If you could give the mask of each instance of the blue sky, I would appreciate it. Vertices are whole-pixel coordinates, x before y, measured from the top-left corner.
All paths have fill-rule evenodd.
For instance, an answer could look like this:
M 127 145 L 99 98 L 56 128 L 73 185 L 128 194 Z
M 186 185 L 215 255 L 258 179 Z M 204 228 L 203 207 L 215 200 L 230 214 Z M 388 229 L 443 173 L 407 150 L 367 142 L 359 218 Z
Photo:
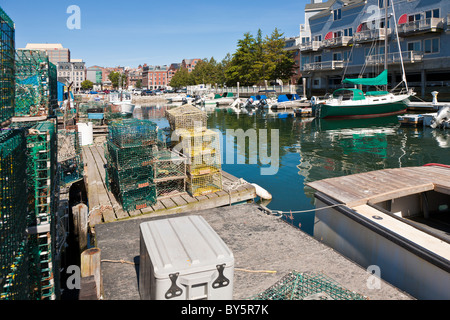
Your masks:
M 239 0 L 217 1 L 194 0 L 188 1 L 174 0 L 144 1 L 130 0 L 122 1 L 112 0 L 108 1 L 98 0 L 1 0 L 0 5 L 16 24 L 16 48 L 23 48 L 28 43 L 61 43 L 65 47 L 70 49 L 72 58 L 84 60 L 88 66 L 96 65 L 105 66 L 125 66 L 136 67 L 140 64 L 161 65 L 179 62 L 186 58 L 213 58 L 221 61 L 227 53 L 234 53 L 238 41 L 246 31 L 255 35 L 260 27 L 264 35 L 270 34 L 276 26 L 286 36 L 297 36 L 299 32 L 299 25 L 304 23 L 304 7 L 309 0 Z M 69 5 L 77 5 L 81 11 L 81 30 L 71 30 L 67 28 L 67 21 L 71 15 L 66 12 Z

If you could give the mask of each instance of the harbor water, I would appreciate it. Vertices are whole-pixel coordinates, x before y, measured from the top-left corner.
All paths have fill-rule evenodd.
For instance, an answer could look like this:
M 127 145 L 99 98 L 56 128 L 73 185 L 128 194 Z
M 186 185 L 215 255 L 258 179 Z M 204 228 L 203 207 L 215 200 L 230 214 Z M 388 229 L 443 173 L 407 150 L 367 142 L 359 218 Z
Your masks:
M 313 236 L 314 224 L 314 191 L 304 185 L 309 182 L 329 178 L 377 170 L 381 169 L 420 166 L 430 163 L 440 163 L 450 165 L 450 130 L 415 127 L 405 127 L 400 125 L 396 116 L 370 119 L 329 120 L 310 118 L 299 118 L 285 112 L 252 111 L 227 108 L 205 107 L 208 114 L 208 128 L 219 130 L 222 134 L 223 170 L 246 181 L 257 184 L 271 193 L 273 200 L 265 206 L 274 211 L 282 211 L 285 221 Z M 236 154 L 245 153 L 245 164 L 238 163 L 237 158 L 231 160 L 226 152 L 227 146 L 232 140 L 226 138 L 227 130 L 240 130 L 255 130 L 259 138 L 262 132 L 267 132 L 267 147 L 263 148 L 270 158 L 273 143 L 279 154 L 279 163 L 275 174 L 262 174 L 262 168 L 269 168 L 273 163 L 261 164 L 261 154 L 254 165 L 248 144 L 253 143 L 247 138 L 246 151 L 239 150 Z M 164 111 L 171 105 L 157 105 L 155 106 L 143 106 L 135 109 L 134 117 L 153 120 L 161 127 L 169 127 Z M 271 134 L 272 130 L 278 130 L 278 138 Z M 242 148 L 234 139 L 235 149 Z

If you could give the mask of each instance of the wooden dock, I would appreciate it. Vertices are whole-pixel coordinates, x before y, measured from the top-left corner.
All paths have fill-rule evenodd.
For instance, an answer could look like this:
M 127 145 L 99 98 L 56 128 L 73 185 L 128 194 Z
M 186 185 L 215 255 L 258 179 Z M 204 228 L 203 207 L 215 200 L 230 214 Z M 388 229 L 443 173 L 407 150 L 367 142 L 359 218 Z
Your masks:
M 329 196 L 351 208 L 369 203 L 375 203 L 412 194 L 434 190 L 441 193 L 450 194 L 450 169 L 437 166 L 424 166 L 422 167 L 415 167 L 388 169 L 327 179 L 309 183 L 307 185 L 312 188 Z
M 144 215 L 160 215 L 181 213 L 232 205 L 236 203 L 249 202 L 256 198 L 256 188 L 250 184 L 227 173 L 222 171 L 223 179 L 223 190 L 202 196 L 193 197 L 187 193 L 168 198 L 159 199 L 155 205 L 144 209 L 131 212 L 124 211 L 122 207 L 116 200 L 113 194 L 107 190 L 105 182 L 105 168 L 106 160 L 104 154 L 104 148 L 102 143 L 98 143 L 90 146 L 83 146 L 82 152 L 85 168 L 85 182 L 89 204 L 89 224 L 91 228 L 98 224 L 112 222 L 125 219 L 133 218 Z

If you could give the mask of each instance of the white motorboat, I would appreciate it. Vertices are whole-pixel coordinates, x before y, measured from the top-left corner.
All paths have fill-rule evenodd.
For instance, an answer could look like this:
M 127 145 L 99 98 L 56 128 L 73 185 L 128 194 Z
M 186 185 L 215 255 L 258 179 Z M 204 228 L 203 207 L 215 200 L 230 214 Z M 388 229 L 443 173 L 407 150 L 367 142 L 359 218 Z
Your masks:
M 421 167 L 399 168 L 375 171 L 311 182 L 306 185 L 315 189 L 316 207 L 314 237 L 368 270 L 378 270 L 377 275 L 388 282 L 418 299 L 431 299 L 446 300 L 450 299 L 450 183 L 450 165 L 431 164 Z

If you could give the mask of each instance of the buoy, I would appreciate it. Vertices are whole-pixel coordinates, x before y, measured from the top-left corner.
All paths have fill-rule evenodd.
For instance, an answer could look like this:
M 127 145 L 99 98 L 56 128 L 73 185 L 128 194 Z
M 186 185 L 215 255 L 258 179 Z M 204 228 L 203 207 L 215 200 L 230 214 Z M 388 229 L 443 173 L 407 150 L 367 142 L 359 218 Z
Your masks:
M 263 199 L 267 200 L 271 200 L 272 199 L 272 195 L 267 191 L 263 188 L 256 184 L 252 183 L 251 185 L 255 187 L 257 196 L 258 196 Z

